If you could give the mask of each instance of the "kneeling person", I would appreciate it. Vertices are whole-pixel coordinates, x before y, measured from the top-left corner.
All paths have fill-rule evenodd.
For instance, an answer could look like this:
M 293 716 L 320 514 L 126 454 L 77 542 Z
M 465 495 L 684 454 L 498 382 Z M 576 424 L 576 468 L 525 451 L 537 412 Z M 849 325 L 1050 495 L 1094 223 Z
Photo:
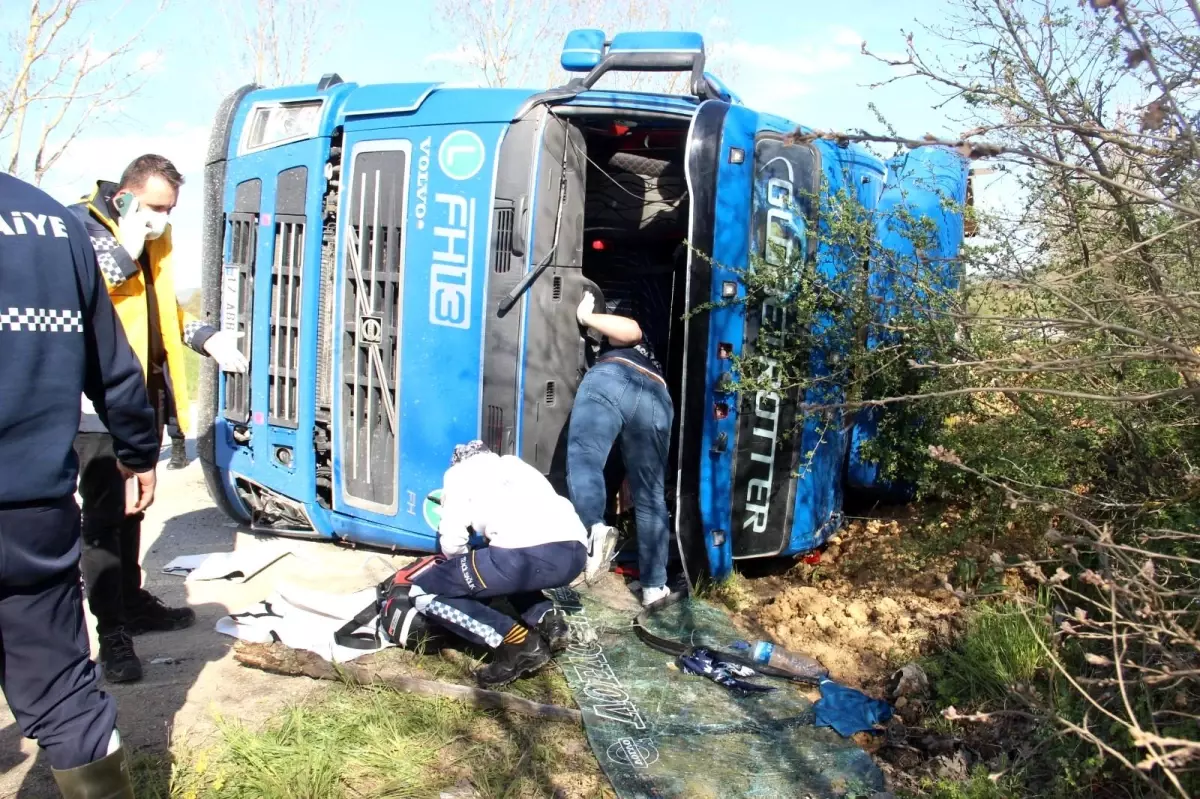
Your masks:
M 444 479 L 439 537 L 441 550 L 449 559 L 414 578 L 410 598 L 419 613 L 468 640 L 494 650 L 492 661 L 475 674 L 482 686 L 501 686 L 541 668 L 554 652 L 567 646 L 568 628 L 565 618 L 541 592 L 570 584 L 583 571 L 586 560 L 586 531 L 569 501 L 556 493 L 547 479 L 533 467 L 514 456 L 497 456 L 479 440 L 456 448 Z M 519 622 L 479 600 L 506 597 L 522 617 Z M 486 540 L 487 546 L 471 549 L 468 543 L 472 529 Z

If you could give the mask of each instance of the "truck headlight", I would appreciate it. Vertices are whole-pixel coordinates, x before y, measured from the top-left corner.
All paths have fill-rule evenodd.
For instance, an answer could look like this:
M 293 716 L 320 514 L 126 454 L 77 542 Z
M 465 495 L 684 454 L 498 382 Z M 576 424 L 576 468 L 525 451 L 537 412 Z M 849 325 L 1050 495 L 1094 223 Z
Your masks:
M 315 137 L 319 131 L 321 112 L 324 104 L 323 100 L 287 102 L 260 105 L 252 108 L 242 148 L 243 152 L 267 148 L 294 141 Z

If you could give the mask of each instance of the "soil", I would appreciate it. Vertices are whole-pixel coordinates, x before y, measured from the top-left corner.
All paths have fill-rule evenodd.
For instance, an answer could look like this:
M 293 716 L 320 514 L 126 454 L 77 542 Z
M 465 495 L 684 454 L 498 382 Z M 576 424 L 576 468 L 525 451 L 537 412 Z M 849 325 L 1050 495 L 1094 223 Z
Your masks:
M 753 565 L 745 570 L 742 595 L 732 602 L 742 623 L 785 647 L 816 657 L 838 682 L 866 690 L 881 689 L 895 669 L 951 641 L 957 632 L 967 596 L 956 569 L 966 561 L 979 573 L 998 559 L 1007 562 L 1016 552 L 1029 549 L 1029 543 L 1011 535 L 989 547 L 968 540 L 957 546 L 934 547 L 931 537 L 951 533 L 960 515 L 950 507 L 931 531 L 910 508 L 900 508 L 873 517 L 852 519 L 816 556 L 791 562 L 781 574 L 779 565 L 765 564 L 756 572 Z M 1016 569 L 1001 570 L 1003 583 L 1024 587 Z
M 788 648 L 817 658 L 838 682 L 892 702 L 896 712 L 884 735 L 860 734 L 854 739 L 875 758 L 893 786 L 913 788 L 922 778 L 966 779 L 971 764 L 990 761 L 1028 745 L 1029 723 L 1005 719 L 989 724 L 978 724 L 948 732 L 928 691 L 898 695 L 892 676 L 899 669 L 953 642 L 964 619 L 964 602 L 979 584 L 978 575 L 991 569 L 994 580 L 1009 590 L 1026 591 L 1028 587 L 1019 570 L 1002 565 L 1027 559 L 1037 542 L 1011 529 L 985 545 L 964 533 L 962 516 L 953 508 L 942 509 L 942 518 L 932 524 L 919 518 L 911 507 L 853 520 L 816 555 L 782 567 L 764 564 L 757 573 L 747 568 L 736 595 L 724 597 L 744 626 Z
M 963 604 L 949 586 L 946 573 L 925 569 L 910 569 L 901 544 L 906 527 L 897 519 L 853 520 L 841 534 L 831 540 L 816 563 L 798 562 L 783 575 L 762 575 L 745 580 L 749 595 L 739 615 L 742 622 L 783 646 L 816 657 L 840 683 L 864 689 L 879 688 L 892 671 L 952 635 Z

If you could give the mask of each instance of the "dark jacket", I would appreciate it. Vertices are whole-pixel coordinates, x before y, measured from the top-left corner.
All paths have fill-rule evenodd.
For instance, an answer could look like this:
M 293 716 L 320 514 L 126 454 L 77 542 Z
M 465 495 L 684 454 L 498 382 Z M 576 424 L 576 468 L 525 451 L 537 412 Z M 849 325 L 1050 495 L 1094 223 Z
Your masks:
M 87 395 L 112 434 L 118 459 L 136 472 L 153 468 L 158 458 L 158 438 L 140 363 L 129 346 L 98 269 L 93 247 L 81 221 L 46 193 L 11 176 L 0 173 L 0 505 L 56 500 L 75 493 L 78 465 L 72 446 L 80 420 L 80 396 Z

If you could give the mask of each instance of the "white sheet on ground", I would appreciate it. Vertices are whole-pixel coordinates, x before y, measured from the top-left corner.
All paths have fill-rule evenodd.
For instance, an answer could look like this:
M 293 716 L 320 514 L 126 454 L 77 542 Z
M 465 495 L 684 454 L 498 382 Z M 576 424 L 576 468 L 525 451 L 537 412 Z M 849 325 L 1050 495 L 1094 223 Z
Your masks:
M 346 662 L 391 646 L 387 644 L 368 650 L 347 648 L 334 643 L 334 633 L 375 600 L 375 590 L 373 586 L 351 594 L 328 594 L 283 584 L 265 600 L 241 612 L 222 617 L 216 624 L 217 632 L 252 643 L 268 643 L 277 641 L 291 648 L 310 651 L 330 662 Z M 376 615 L 354 632 L 367 634 L 374 634 L 377 620 Z
M 244 583 L 291 552 L 286 546 L 255 546 L 229 552 L 225 552 L 178 556 L 163 567 L 162 572 L 176 576 L 185 575 L 186 582 L 216 580 L 227 580 Z

